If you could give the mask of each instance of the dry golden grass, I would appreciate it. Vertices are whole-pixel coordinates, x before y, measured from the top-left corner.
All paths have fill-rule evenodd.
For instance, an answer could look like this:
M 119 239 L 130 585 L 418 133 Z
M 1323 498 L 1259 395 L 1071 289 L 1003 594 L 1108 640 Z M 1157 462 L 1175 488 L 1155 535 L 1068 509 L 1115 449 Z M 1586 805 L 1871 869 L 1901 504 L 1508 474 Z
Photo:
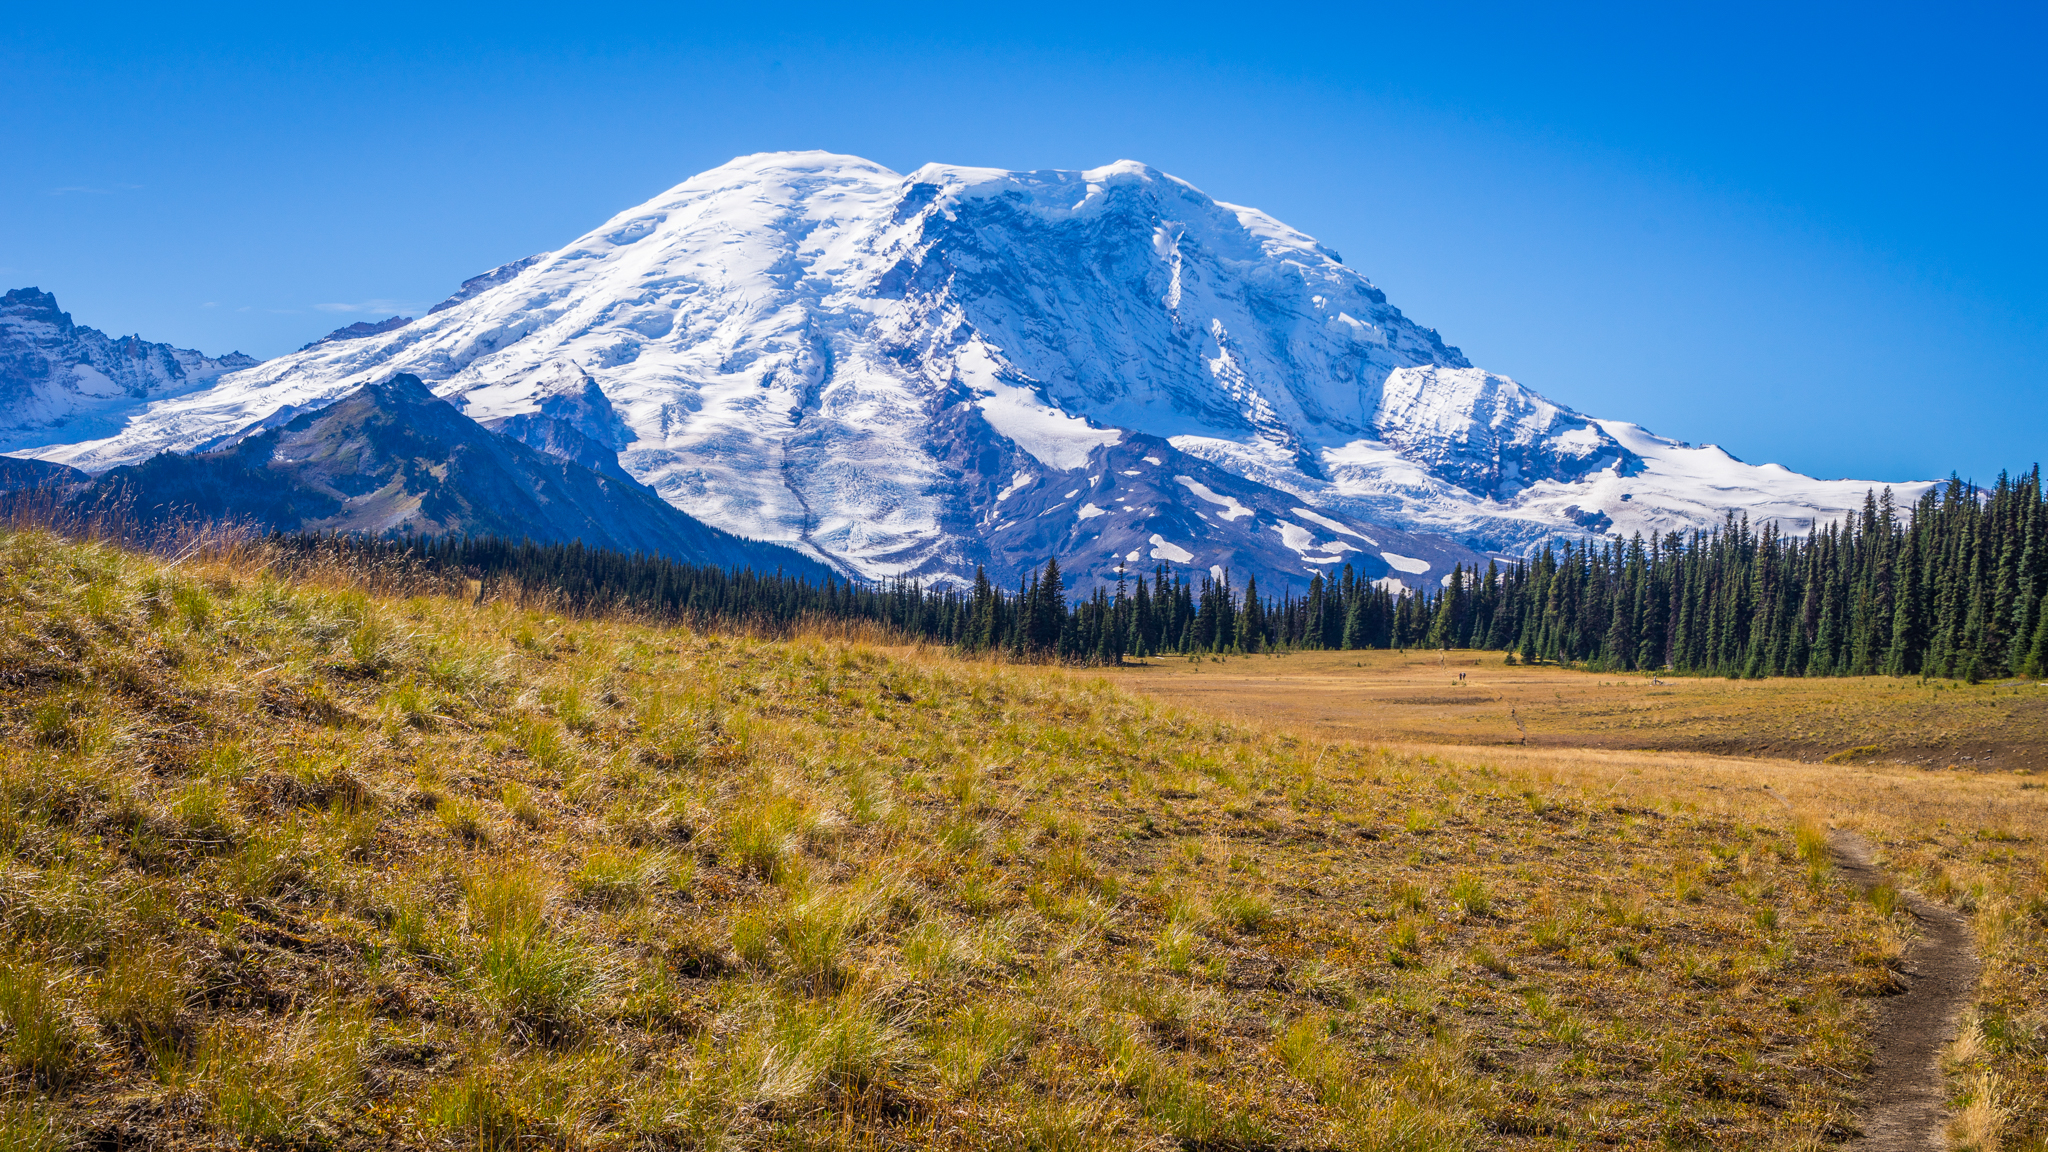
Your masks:
M 1835 881 L 1816 833 L 1721 760 L 1535 749 L 1371 749 L 1177 711 L 1092 678 L 810 639 L 777 642 L 546 615 L 468 599 L 368 597 L 333 572 L 290 583 L 265 577 L 254 554 L 175 565 L 20 531 L 0 540 L 0 1149 L 94 1146 L 1330 1148 L 1809 1146 L 1848 1134 L 1871 1007 L 1905 941 L 1905 918 Z M 2018 1004 L 2029 929 L 2019 871 L 2040 840 L 1990 779 L 1950 782 L 1937 834 L 1890 824 L 1880 773 L 1788 765 L 1767 780 L 1811 818 L 1858 822 L 1925 886 L 2007 915 L 2005 978 Z M 2016 1013 L 1986 999 L 1978 1049 L 1957 1056 L 1959 1086 L 1997 1075 L 1986 1122 L 2009 1144 L 2037 1130 Z
M 1159 660 L 1113 672 L 1117 685 L 1221 715 L 1261 720 L 1318 738 L 1501 747 L 1567 748 L 1650 749 L 1857 763 L 1903 763 L 1932 768 L 2048 770 L 2048 687 L 2036 682 L 1969 685 L 1958 682 L 1887 678 L 1736 680 L 1612 673 L 1592 674 L 1549 666 L 1506 666 L 1499 653 L 1358 651 Z
M 1882 864 L 1907 887 L 1969 913 L 1983 967 L 1976 1003 L 1947 1065 L 1956 1147 L 2048 1149 L 2048 786 L 2027 767 L 1999 772 L 1993 764 L 2034 764 L 2048 743 L 2008 743 L 2037 713 L 2026 695 L 2037 686 L 1930 686 L 1885 680 L 1739 682 L 1673 679 L 1652 687 L 1646 679 L 1544 668 L 1509 668 L 1479 654 L 1352 653 L 1240 658 L 1191 666 L 1171 661 L 1115 677 L 1115 682 L 1168 701 L 1286 730 L 1371 733 L 1388 754 L 1486 766 L 1629 805 L 1667 807 L 1738 824 L 1768 823 L 1796 812 L 1814 826 L 1858 831 L 1880 849 Z M 1816 754 L 1836 745 L 1923 748 L 1937 737 L 1958 747 L 2005 749 L 1994 757 L 1921 757 L 1923 768 L 1878 753 L 1825 760 Z M 1629 743 L 1725 746 L 1739 730 L 1750 748 L 1802 747 L 1809 760 L 1584 746 Z M 1881 890 L 1888 934 L 1874 944 L 1888 959 L 1913 927 Z M 1523 747 L 1515 730 L 1495 732 L 1508 707 L 1524 718 L 1532 739 Z M 1463 692 L 1486 701 L 1470 705 L 1437 702 Z M 1467 672 L 1466 687 L 1453 687 L 1458 671 Z M 1830 738 L 1806 744 L 1820 730 Z

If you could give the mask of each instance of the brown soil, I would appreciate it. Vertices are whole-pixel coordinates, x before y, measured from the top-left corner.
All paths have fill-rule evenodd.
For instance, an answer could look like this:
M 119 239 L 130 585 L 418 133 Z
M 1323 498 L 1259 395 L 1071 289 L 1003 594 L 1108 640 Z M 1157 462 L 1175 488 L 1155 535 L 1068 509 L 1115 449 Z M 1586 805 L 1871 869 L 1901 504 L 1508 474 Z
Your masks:
M 1904 990 L 1879 1002 L 1874 1036 L 1874 1069 L 1865 1091 L 1864 1137 L 1856 1146 L 1875 1152 L 1929 1152 L 1946 1147 L 1943 1135 L 1944 1104 L 1939 1054 L 1954 1036 L 1959 1017 L 1977 983 L 1978 965 L 1963 916 L 1952 909 L 1902 892 L 1904 902 L 1918 922 L 1921 934 L 1909 950 L 1900 977 Z M 1837 830 L 1831 838 L 1837 865 L 1847 877 L 1866 890 L 1889 881 L 1865 839 L 1853 833 Z

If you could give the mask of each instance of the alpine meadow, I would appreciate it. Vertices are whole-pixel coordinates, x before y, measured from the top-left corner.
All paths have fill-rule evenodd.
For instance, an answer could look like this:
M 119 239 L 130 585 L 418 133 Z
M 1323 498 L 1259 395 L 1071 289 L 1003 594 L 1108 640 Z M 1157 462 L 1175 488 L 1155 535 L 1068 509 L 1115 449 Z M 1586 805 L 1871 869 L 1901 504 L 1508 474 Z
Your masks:
M 1079 41 L 1045 50 L 1044 138 L 1099 161 L 1132 144 L 1328 229 L 1430 313 L 1501 326 L 1471 357 L 1308 232 L 1136 159 L 1073 168 L 991 128 L 905 140 L 740 115 L 952 117 L 1030 101 L 1010 28 L 957 52 L 936 46 L 995 17 L 1095 36 L 1124 17 L 948 8 L 944 20 L 856 17 L 933 37 L 879 67 L 823 67 L 801 42 L 820 13 L 777 10 L 771 56 L 674 54 L 663 39 L 743 9 L 495 11 L 441 36 L 431 4 L 399 21 L 333 21 L 253 62 L 211 42 L 166 73 L 181 37 L 248 35 L 193 12 L 63 22 L 65 52 L 154 30 L 134 79 L 50 91 L 122 94 L 88 121 L 42 93 L 0 132 L 47 134 L 1 189 L 0 502 L 0 1152 L 770 1152 L 776 1150 L 1327 1152 L 1637 1149 L 2048 1152 L 2048 503 L 2038 459 L 2033 258 L 1995 300 L 1975 257 L 2025 252 L 2037 220 L 1998 217 L 2000 190 L 2041 186 L 1960 148 L 1981 117 L 1945 106 L 1938 131 L 1880 112 L 1885 172 L 1850 191 L 1787 188 L 1805 164 L 1847 173 L 1848 117 L 1809 92 L 1781 154 L 1734 112 L 1776 73 L 1797 71 L 1841 107 L 1874 100 L 1806 50 L 1688 94 L 1754 179 L 1663 151 L 1698 125 L 1649 98 L 1665 56 L 1613 43 L 1628 20 L 1532 17 L 1602 51 L 1583 79 L 1606 115 L 1655 121 L 1650 145 L 1551 132 L 1540 95 L 1573 56 L 1520 49 L 1511 67 L 1452 49 L 1522 11 L 1419 37 L 1376 8 L 1348 36 L 1250 11 L 1147 15 L 1093 80 Z M 1264 22 L 1288 29 L 1285 55 L 1367 61 L 1387 107 L 1487 137 L 1454 163 L 1325 90 L 1233 64 Z M 1155 48 L 1191 27 L 1204 37 L 1200 75 L 1154 86 Z M 1894 142 L 1926 136 L 1970 163 L 1967 182 L 1896 163 Z M 1922 21 L 1907 64 L 1855 49 L 1854 77 L 1920 75 L 1942 30 Z M 1257 161 L 1257 148 L 1318 117 L 1346 122 L 1307 154 Z M 1795 43 L 1796 15 L 1714 13 L 1757 44 Z M 1972 35 L 1970 76 L 2037 76 L 1989 54 L 2039 37 Z M 322 129 L 297 97 L 346 76 L 348 118 Z M 1674 24 L 1658 34 L 1736 76 L 1730 45 Z M 1458 104 L 1399 89 L 1412 60 L 1456 79 Z M 622 104 L 592 98 L 593 64 L 647 83 Z M 1153 133 L 1117 127 L 1161 91 L 1181 102 Z M 1746 438 L 1787 465 L 1647 430 Z M 1602 219 L 1567 244 L 1558 196 Z M 1892 195 L 1907 236 L 1853 210 Z M 877 52 L 864 27 L 827 55 Z M 1269 101 L 1242 119 L 1200 101 Z M 190 100 L 232 79 L 232 106 Z M 1968 213 L 1932 207 L 1967 183 Z
M 1658 753 L 1331 741 L 1154 702 L 1147 669 L 1018 663 L 922 643 L 877 618 L 570 611 L 556 582 L 438 566 L 400 548 L 200 535 L 165 556 L 20 526 L 4 539 L 8 740 L 0 760 L 7 1145 L 558 1147 L 1329 1147 L 1826 1146 L 1867 1129 L 1889 1002 L 1911 983 L 1923 901 L 1958 910 L 1981 968 L 1934 1083 L 1959 1147 L 2029 1147 L 2048 1125 L 2048 1022 L 2038 1002 L 2048 902 L 2042 795 L 2024 776 Z M 1865 884 L 1830 849 L 1847 832 L 1875 848 L 1883 878 Z M 1483 675 L 1600 676 L 1490 661 Z M 1213 670 L 1291 658 L 1208 654 Z

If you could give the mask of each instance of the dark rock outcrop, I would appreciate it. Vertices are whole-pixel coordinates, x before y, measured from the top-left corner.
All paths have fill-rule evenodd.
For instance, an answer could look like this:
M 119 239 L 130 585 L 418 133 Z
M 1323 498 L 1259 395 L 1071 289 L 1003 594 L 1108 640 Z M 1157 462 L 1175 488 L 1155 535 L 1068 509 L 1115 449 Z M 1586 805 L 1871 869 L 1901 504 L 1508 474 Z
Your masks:
M 366 338 L 395 330 L 413 322 L 413 317 L 393 316 L 381 321 L 373 322 L 359 321 L 338 329 L 319 339 L 302 346 L 300 352 L 328 343 Z
M 161 454 L 141 464 L 114 469 L 73 500 L 78 508 L 120 506 L 139 527 L 178 518 L 244 521 L 263 529 L 367 534 L 492 535 L 655 554 L 690 563 L 752 568 L 822 579 L 830 570 L 796 551 L 719 532 L 670 506 L 649 489 L 619 475 L 605 475 L 486 429 L 437 397 L 415 376 L 400 374 L 220 450 L 192 455 Z

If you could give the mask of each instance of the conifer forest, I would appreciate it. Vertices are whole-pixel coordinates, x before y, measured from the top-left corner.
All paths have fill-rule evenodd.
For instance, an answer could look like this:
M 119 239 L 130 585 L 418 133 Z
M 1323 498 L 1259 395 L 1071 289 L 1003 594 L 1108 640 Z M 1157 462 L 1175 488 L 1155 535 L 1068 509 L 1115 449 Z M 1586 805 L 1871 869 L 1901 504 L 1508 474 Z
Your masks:
M 2038 468 L 1985 489 L 1953 479 L 1902 511 L 1887 490 L 1867 496 L 1861 513 L 1801 536 L 1732 517 L 1716 531 L 1597 541 L 1559 540 L 1531 559 L 1454 570 L 1439 587 L 1414 591 L 1359 577 L 1349 565 L 1279 596 L 1161 564 L 1074 601 L 1054 560 L 1012 589 L 978 575 L 971 587 L 928 587 L 912 581 L 815 583 L 780 575 L 688 565 L 654 557 L 496 538 L 368 540 L 326 536 L 274 537 L 286 554 L 408 564 L 428 574 L 477 582 L 479 598 L 499 583 L 544 590 L 571 611 L 625 610 L 665 618 L 739 623 L 782 632 L 809 622 L 871 622 L 913 639 L 1027 659 L 1116 664 L 1129 657 L 1317 649 L 1466 648 L 1502 651 L 1507 661 L 1735 677 L 1884 675 L 1980 679 L 2048 676 L 2048 513 Z

